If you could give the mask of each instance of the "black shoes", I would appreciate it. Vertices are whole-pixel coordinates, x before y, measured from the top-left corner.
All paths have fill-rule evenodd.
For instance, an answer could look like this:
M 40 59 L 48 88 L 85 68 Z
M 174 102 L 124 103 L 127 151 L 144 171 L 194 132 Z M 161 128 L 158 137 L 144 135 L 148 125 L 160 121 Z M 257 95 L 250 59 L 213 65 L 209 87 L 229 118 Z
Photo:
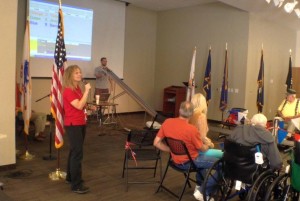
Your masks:
M 75 193 L 81 194 L 85 194 L 85 193 L 89 192 L 89 188 L 84 186 L 82 186 L 76 189 L 71 190 Z

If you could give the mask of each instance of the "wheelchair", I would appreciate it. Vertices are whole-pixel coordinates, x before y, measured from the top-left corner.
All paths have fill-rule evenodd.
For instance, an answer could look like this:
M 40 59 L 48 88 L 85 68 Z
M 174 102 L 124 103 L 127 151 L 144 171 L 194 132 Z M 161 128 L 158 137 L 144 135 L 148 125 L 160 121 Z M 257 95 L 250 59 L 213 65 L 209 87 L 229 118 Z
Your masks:
M 300 200 L 300 179 L 299 181 L 300 173 L 300 138 L 298 135 L 298 140 L 295 141 L 295 148 L 291 149 L 290 150 L 292 160 L 289 160 L 286 168 L 284 173 L 277 177 L 274 181 L 270 186 L 267 191 L 264 198 L 265 201 L 273 200 L 288 201 L 295 201 Z
M 241 200 L 248 198 L 248 200 L 260 200 L 260 196 L 264 195 L 265 189 L 262 186 L 255 188 L 264 192 L 256 192 L 255 199 L 247 197 L 248 191 L 255 186 L 254 185 L 258 186 L 264 181 L 265 188 L 270 184 L 277 175 L 272 172 L 265 163 L 261 164 L 256 164 L 255 159 L 255 154 L 259 145 L 253 146 L 245 146 L 227 139 L 225 139 L 224 144 L 224 154 L 222 158 L 214 163 L 214 164 L 208 171 L 204 180 L 203 184 L 203 195 L 205 201 L 210 200 L 228 200 L 238 195 Z M 214 188 L 208 189 L 207 187 L 209 186 Z

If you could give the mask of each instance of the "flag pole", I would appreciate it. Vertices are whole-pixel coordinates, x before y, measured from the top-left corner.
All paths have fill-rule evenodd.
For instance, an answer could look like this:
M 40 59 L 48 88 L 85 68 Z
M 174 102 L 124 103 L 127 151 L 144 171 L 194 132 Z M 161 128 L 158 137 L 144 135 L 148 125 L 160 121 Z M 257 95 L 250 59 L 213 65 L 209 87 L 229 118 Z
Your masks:
M 225 59 L 224 71 L 223 80 L 222 84 L 221 91 L 220 103 L 219 108 L 222 112 L 221 122 L 224 122 L 224 112 L 227 107 L 227 103 L 228 83 L 228 65 L 227 56 L 228 58 L 227 51 L 227 42 L 226 42 Z
M 25 140 L 24 144 L 25 148 L 25 152 L 24 154 L 19 156 L 18 158 L 21 159 L 26 160 L 30 160 L 34 158 L 36 156 L 32 154 L 30 154 L 28 147 L 28 136 L 24 131 L 24 142 Z
M 22 86 L 22 97 L 21 106 L 24 124 L 24 139 L 25 151 L 24 155 L 19 156 L 20 159 L 29 160 L 33 159 L 34 155 L 30 154 L 28 148 L 28 139 L 30 123 L 31 105 L 31 85 L 30 64 L 30 45 L 29 20 L 29 16 L 27 16 L 26 23 L 25 33 L 24 36 L 23 57 L 21 68 L 22 73 L 20 71 Z
M 62 179 L 65 180 L 66 176 L 66 172 L 61 171 L 60 168 L 60 147 L 57 147 L 57 166 L 56 171 L 49 173 L 49 178 L 54 181 Z M 57 110 L 56 113 L 56 117 L 54 122 L 56 123 L 54 124 L 55 126 L 57 122 L 55 121 L 59 121 L 57 119 Z M 59 0 L 59 9 L 61 10 L 61 0 Z M 58 130 L 56 127 L 55 131 L 55 135 Z M 62 12 L 62 11 L 59 11 L 59 13 Z M 59 70 L 58 72 L 60 72 Z M 63 30 L 63 27 L 62 28 Z

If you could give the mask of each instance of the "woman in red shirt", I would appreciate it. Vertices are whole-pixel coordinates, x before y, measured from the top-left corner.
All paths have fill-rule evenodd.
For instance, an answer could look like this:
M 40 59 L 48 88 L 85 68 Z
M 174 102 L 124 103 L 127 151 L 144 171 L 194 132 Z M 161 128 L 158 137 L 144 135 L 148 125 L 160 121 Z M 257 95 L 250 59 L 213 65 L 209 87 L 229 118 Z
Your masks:
M 81 91 L 80 85 L 82 80 L 82 76 L 81 69 L 76 65 L 70 65 L 65 71 L 63 77 L 63 94 L 64 116 L 64 122 L 65 130 L 68 136 L 70 147 L 67 166 L 67 174 L 66 181 L 71 184 L 71 189 L 73 192 L 81 194 L 86 193 L 90 190 L 88 187 L 83 186 L 82 177 L 82 168 L 83 148 L 83 144 L 85 136 L 86 130 L 86 122 L 84 109 L 86 104 L 91 85 L 88 83 L 84 85 L 84 92 Z

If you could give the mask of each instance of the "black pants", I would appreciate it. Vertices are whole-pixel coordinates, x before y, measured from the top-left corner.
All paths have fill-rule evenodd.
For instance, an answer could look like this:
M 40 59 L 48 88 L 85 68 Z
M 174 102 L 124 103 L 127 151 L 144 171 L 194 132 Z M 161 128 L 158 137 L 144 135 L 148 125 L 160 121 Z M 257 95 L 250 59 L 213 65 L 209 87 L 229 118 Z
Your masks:
M 84 125 L 82 126 L 65 126 L 66 134 L 67 132 L 69 140 L 70 148 L 67 166 L 67 173 L 66 180 L 71 182 L 71 189 L 74 190 L 81 187 L 82 185 L 82 168 L 83 150 L 83 146 L 86 130 L 86 126 Z

